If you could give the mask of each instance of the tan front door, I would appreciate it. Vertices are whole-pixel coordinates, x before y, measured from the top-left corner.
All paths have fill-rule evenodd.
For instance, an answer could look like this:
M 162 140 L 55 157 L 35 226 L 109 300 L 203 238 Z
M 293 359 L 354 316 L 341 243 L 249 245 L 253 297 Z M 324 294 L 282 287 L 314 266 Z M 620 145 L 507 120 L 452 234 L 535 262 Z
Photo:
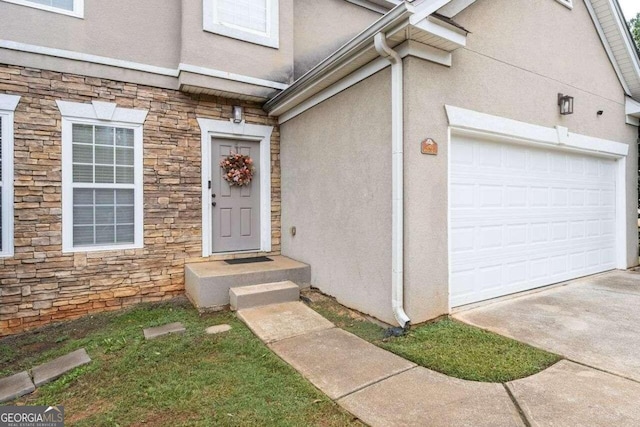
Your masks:
M 212 247 L 214 253 L 260 250 L 260 146 L 259 142 L 224 139 L 212 139 L 212 187 L 211 191 L 212 217 Z M 223 177 L 223 170 L 220 166 L 220 162 L 228 156 L 232 151 L 249 156 L 253 159 L 255 170 L 251 183 L 243 187 L 231 186 Z

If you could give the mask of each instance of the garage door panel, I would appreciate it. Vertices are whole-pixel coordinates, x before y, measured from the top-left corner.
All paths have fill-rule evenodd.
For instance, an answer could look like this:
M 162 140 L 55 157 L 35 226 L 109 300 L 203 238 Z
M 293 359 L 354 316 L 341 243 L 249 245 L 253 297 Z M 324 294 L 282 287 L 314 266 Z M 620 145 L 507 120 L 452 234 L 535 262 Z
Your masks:
M 456 306 L 521 291 L 615 268 L 615 160 L 561 151 L 466 138 L 452 140 L 450 197 L 451 303 Z

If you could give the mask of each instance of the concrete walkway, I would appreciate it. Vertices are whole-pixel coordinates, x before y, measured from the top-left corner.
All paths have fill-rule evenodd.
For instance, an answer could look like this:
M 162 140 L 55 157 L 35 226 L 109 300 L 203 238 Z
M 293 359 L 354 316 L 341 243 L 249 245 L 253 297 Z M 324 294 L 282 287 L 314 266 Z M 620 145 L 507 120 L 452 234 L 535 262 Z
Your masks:
M 301 302 L 293 302 L 238 311 L 238 317 L 277 354 L 333 400 L 362 421 L 372 426 L 474 426 L 566 426 L 587 425 L 591 426 L 636 425 L 640 422 L 640 384 L 567 361 L 562 361 L 546 371 L 528 378 L 505 384 L 479 383 L 452 378 L 418 366 L 338 328 Z

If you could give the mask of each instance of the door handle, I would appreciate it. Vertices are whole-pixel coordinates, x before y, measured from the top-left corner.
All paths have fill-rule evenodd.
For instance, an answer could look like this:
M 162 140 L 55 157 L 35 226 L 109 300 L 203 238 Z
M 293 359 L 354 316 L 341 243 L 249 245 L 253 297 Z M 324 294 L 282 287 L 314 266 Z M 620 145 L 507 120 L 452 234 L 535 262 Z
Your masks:
M 212 202 L 212 206 L 214 207 L 218 204 L 216 202 Z

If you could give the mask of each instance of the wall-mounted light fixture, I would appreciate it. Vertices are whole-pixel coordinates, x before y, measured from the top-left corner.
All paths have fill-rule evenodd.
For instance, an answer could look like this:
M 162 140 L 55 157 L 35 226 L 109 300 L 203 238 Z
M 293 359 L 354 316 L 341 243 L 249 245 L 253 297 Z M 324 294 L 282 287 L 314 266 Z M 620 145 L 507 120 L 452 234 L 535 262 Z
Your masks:
M 558 96 L 558 105 L 560 109 L 560 115 L 568 115 L 573 114 L 574 110 L 574 98 L 570 96 L 559 93 Z
M 233 122 L 237 124 L 241 123 L 243 119 L 243 107 L 239 106 L 234 106 L 233 109 Z

